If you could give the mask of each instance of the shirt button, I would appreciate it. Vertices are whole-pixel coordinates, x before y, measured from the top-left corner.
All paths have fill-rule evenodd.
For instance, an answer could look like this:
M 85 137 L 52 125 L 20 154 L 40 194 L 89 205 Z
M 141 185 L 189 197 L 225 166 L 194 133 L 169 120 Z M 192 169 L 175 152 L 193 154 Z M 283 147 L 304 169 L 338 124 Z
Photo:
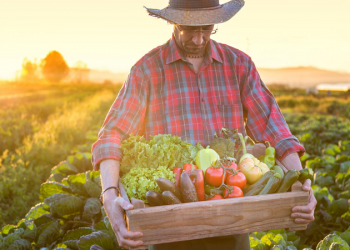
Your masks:
M 201 101 L 204 102 L 204 99 L 202 97 Z

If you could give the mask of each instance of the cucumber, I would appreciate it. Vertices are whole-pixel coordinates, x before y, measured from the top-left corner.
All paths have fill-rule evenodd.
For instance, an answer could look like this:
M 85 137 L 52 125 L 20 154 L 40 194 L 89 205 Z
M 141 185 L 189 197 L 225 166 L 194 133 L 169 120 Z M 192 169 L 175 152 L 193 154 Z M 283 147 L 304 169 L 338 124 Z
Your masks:
M 273 170 L 280 174 L 281 178 L 285 177 L 284 176 L 284 172 L 280 166 L 279 165 L 275 165 L 270 169 Z
M 299 171 L 292 169 L 287 172 L 284 177 L 279 188 L 278 187 L 277 193 L 280 193 L 287 192 L 292 185 L 298 180 L 299 176 Z
M 273 172 L 269 171 L 265 173 L 258 181 L 242 191 L 245 193 L 248 193 L 249 192 L 257 187 L 259 187 L 261 185 L 265 185 L 268 181 L 274 174 Z
M 313 176 L 314 174 L 312 169 L 310 168 L 305 168 L 306 169 L 302 169 L 300 172 L 299 170 L 300 174 L 298 180 L 303 183 L 305 180 L 310 179 L 311 181 L 313 180 Z
M 264 188 L 259 192 L 259 195 L 270 194 L 274 193 L 278 188 L 281 180 L 281 178 L 280 174 L 276 173 L 268 180 L 268 181 Z
M 264 187 L 265 185 L 263 184 L 261 184 L 254 187 L 254 188 L 244 194 L 245 198 L 247 196 L 251 196 L 258 195 Z
M 153 191 L 149 190 L 151 191 L 147 191 L 146 196 L 146 198 L 148 202 L 151 206 L 159 206 L 164 205 L 164 203 L 162 199 L 162 195 L 160 193 Z
M 190 178 L 186 172 L 181 173 L 180 189 L 183 200 L 183 202 L 187 203 L 188 202 L 194 202 L 198 201 L 198 198 L 197 193 L 195 187 Z
M 161 191 L 161 192 L 168 191 L 172 192 L 179 200 L 182 200 L 180 189 L 172 182 L 164 178 L 160 177 L 156 179 L 156 181 Z
M 180 204 L 182 202 L 170 191 L 165 191 L 160 195 L 162 195 L 162 199 L 165 204 L 168 205 L 176 204 Z

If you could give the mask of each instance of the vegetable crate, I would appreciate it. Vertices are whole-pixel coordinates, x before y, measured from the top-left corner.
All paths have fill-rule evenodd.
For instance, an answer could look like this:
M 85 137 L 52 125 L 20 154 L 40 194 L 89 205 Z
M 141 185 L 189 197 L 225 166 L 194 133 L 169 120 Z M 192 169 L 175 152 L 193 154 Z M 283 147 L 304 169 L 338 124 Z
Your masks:
M 299 205 L 304 205 L 308 204 L 308 192 L 302 191 L 302 186 L 300 182 L 296 182 L 292 187 L 290 192 L 219 200 L 207 201 L 152 207 L 145 207 L 144 202 L 140 200 L 132 199 L 131 202 L 134 206 L 133 210 L 126 211 L 126 216 L 127 226 L 130 231 L 138 231 L 143 233 L 142 241 L 146 245 L 138 248 L 141 249 L 147 248 L 147 245 L 189 240 L 212 237 L 238 234 L 276 229 L 287 228 L 290 230 L 306 230 L 306 224 L 296 224 L 290 216 L 292 207 Z M 265 145 L 261 144 L 255 144 L 253 148 L 247 149 L 256 157 L 265 154 Z M 119 183 L 121 194 L 124 199 L 129 200 L 121 183 Z M 280 162 L 276 160 L 276 163 L 286 170 Z

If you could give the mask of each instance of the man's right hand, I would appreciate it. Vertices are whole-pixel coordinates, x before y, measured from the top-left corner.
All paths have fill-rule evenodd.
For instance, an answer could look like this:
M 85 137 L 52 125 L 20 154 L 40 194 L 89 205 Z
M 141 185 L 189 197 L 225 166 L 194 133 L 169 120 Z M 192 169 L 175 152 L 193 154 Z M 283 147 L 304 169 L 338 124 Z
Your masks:
M 104 208 L 107 214 L 111 224 L 113 230 L 117 238 L 118 242 L 120 246 L 127 249 L 131 249 L 138 246 L 143 245 L 143 241 L 137 240 L 144 235 L 140 232 L 134 232 L 128 231 L 126 227 L 126 223 L 124 217 L 124 211 L 133 209 L 133 205 L 128 202 L 121 197 L 118 197 L 114 189 L 108 189 L 103 195 L 103 200 Z M 118 160 L 108 159 L 101 162 L 100 167 L 101 177 L 103 189 L 110 187 L 117 187 L 119 180 L 119 172 L 120 164 Z
M 124 218 L 124 210 L 129 210 L 133 209 L 133 205 L 128 202 L 121 197 L 114 196 L 114 198 L 104 197 L 104 208 L 107 214 L 114 232 L 118 240 L 119 246 L 127 249 L 131 249 L 135 247 L 143 245 L 143 241 L 137 240 L 144 235 L 140 232 L 132 232 L 127 230 L 126 225 Z

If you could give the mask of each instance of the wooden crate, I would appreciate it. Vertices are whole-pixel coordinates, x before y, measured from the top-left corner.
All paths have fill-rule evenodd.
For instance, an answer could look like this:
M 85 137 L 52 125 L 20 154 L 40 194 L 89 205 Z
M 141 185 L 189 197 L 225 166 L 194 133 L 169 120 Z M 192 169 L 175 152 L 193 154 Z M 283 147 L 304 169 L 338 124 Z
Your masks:
M 292 207 L 299 205 L 304 205 L 308 204 L 308 192 L 302 191 L 302 186 L 299 181 L 292 186 L 291 192 L 255 196 L 221 200 L 207 201 L 152 207 L 145 207 L 143 201 L 132 199 L 130 203 L 134 204 L 134 209 L 126 212 L 127 227 L 131 231 L 144 233 L 142 239 L 145 245 L 137 249 L 145 249 L 148 245 L 212 237 L 238 234 L 275 229 L 287 228 L 291 230 L 306 230 L 306 224 L 296 224 L 290 216 Z M 256 144 L 249 151 L 257 157 L 264 154 L 266 147 L 262 144 Z M 125 200 L 129 200 L 124 189 L 120 183 L 121 194 Z M 286 170 L 280 162 L 276 160 L 276 163 Z

